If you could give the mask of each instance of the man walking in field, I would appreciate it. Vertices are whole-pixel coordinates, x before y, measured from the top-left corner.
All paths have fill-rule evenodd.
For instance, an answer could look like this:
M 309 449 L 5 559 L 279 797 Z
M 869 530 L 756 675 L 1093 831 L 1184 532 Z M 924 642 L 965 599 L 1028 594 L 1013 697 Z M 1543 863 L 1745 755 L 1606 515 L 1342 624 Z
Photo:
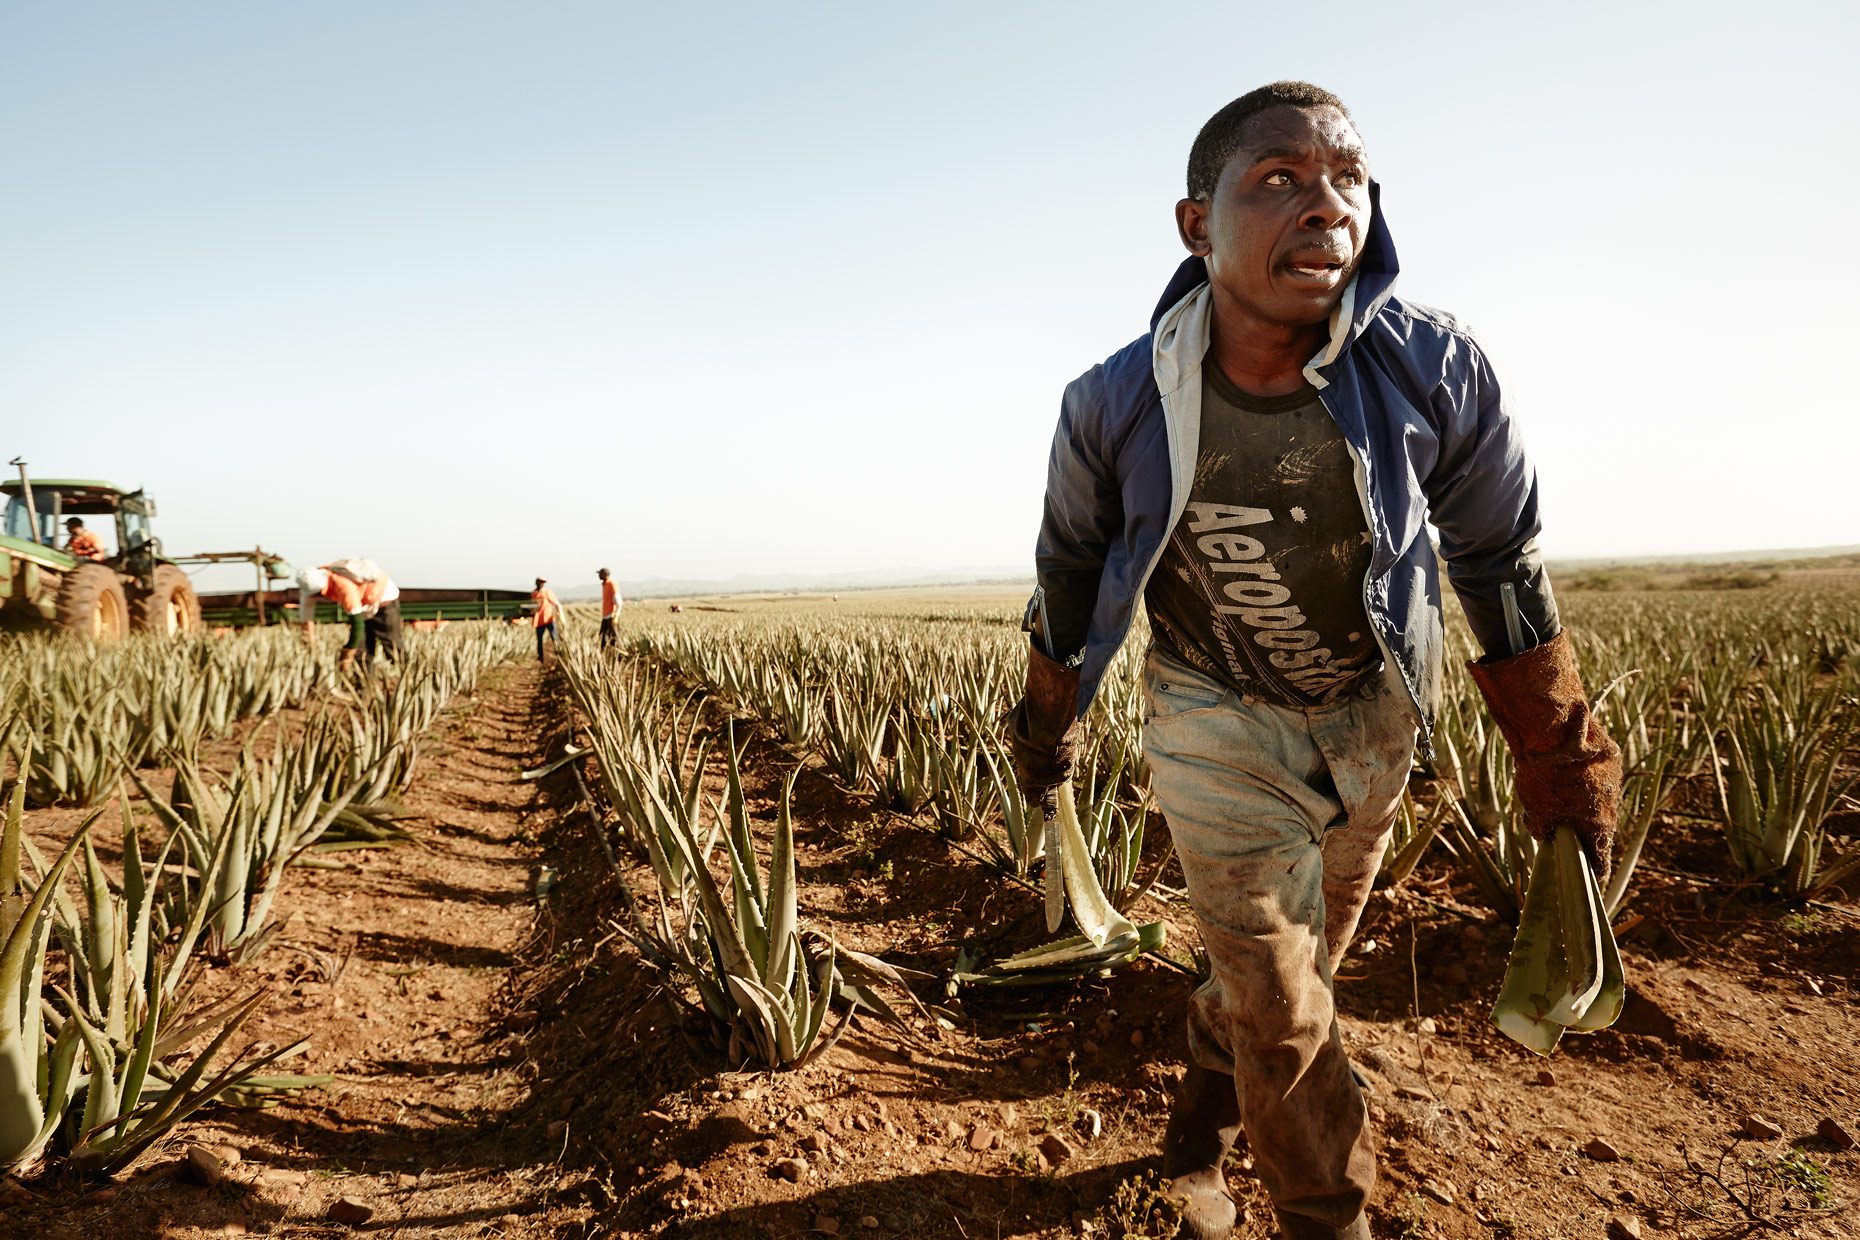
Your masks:
M 562 609 L 559 600 L 547 586 L 545 579 L 537 577 L 531 597 L 535 605 L 533 620 L 536 636 L 539 663 L 544 660 L 544 641 L 545 633 L 552 643 L 559 643 L 558 624 Z
M 616 617 L 623 604 L 616 583 L 612 580 L 608 569 L 604 567 L 596 571 L 601 584 L 601 615 L 599 635 L 599 642 L 602 647 L 617 646 Z
M 1220 1164 L 1243 1128 L 1286 1237 L 1363 1239 L 1377 1165 L 1365 1105 L 1337 1032 L 1331 979 L 1360 920 L 1409 772 L 1413 747 L 1432 733 L 1445 650 L 1431 521 L 1483 659 L 1471 669 L 1518 764 L 1518 794 L 1534 833 L 1572 825 L 1607 868 L 1619 781 L 1619 758 L 1590 711 L 1538 552 L 1537 483 L 1491 366 L 1468 331 L 1448 315 L 1394 297 L 1397 258 L 1362 143 L 1341 101 L 1308 83 L 1281 82 L 1252 91 L 1216 113 L 1194 141 L 1176 224 L 1189 254 L 1162 295 L 1150 332 L 1068 386 L 1050 459 L 1025 695 L 1012 716 L 1019 778 L 1031 797 L 1048 800 L 1070 773 L 1082 719 L 1141 602 L 1154 634 L 1145 665 L 1145 751 L 1209 954 L 1211 973 L 1187 1012 L 1192 1065 L 1165 1136 L 1165 1170 L 1185 1204 L 1185 1236 L 1227 1237 L 1236 1217 Z

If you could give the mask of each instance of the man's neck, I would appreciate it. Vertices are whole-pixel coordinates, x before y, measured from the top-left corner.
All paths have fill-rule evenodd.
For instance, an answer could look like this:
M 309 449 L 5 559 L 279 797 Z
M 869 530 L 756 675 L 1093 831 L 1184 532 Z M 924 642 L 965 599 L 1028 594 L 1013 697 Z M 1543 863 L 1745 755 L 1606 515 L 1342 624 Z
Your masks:
M 1302 370 L 1328 339 L 1328 324 L 1322 323 L 1300 326 L 1288 326 L 1264 321 L 1227 297 L 1215 287 L 1209 359 L 1236 386 L 1248 394 L 1266 397 L 1295 393 L 1306 383 Z

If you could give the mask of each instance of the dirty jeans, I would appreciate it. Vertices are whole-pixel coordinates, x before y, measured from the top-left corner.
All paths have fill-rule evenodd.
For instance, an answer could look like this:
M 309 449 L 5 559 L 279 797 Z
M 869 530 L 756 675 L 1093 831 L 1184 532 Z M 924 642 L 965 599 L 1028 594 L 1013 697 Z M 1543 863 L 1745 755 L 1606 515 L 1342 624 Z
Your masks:
M 1347 1227 L 1362 1210 L 1376 1181 L 1375 1151 L 1364 1104 L 1337 1032 L 1331 979 L 1356 928 L 1384 852 L 1410 766 L 1416 729 L 1406 692 L 1378 675 L 1332 704 L 1301 710 L 1250 699 L 1152 649 L 1146 663 L 1144 744 L 1158 806 L 1167 817 L 1213 974 L 1191 999 L 1188 1021 L 1191 1053 L 1202 1066 L 1233 1076 L 1257 1173 L 1279 1210 L 1334 1227 Z

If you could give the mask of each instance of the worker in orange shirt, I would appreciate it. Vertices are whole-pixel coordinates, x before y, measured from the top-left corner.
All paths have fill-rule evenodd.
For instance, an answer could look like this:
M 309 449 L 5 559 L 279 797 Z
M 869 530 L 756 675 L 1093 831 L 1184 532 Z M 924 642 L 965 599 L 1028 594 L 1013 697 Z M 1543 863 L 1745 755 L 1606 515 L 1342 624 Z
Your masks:
M 601 583 L 601 616 L 599 638 L 601 647 L 617 646 L 616 617 L 623 604 L 616 583 L 612 580 L 608 569 L 604 567 L 597 570 L 597 575 Z
M 535 627 L 539 663 L 544 658 L 544 637 L 546 633 L 552 642 L 559 642 L 558 622 L 562 612 L 562 604 L 548 587 L 544 578 L 537 577 L 531 598 L 536 603 L 533 621 Z
M 100 539 L 86 528 L 82 520 L 75 516 L 66 520 L 65 524 L 68 532 L 68 539 L 64 549 L 66 553 L 80 559 L 101 560 L 105 558 L 105 549 Z
M 325 566 L 305 567 L 298 572 L 300 629 L 306 643 L 313 640 L 315 606 L 319 597 L 335 603 L 350 625 L 350 638 L 341 655 L 340 670 L 347 671 L 355 666 L 365 651 L 371 660 L 378 649 L 392 660 L 399 660 L 402 651 L 399 588 L 371 559 L 342 559 Z

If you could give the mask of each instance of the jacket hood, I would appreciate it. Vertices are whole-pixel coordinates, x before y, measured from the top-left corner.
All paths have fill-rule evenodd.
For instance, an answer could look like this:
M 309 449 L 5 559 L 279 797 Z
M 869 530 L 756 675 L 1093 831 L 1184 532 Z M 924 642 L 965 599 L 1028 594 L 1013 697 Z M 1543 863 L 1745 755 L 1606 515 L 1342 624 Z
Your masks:
M 1372 218 L 1358 270 L 1333 313 L 1331 340 L 1310 365 L 1313 370 L 1331 365 L 1378 314 L 1392 295 L 1399 272 L 1398 258 L 1381 201 L 1379 182 L 1370 180 Z M 1153 332 L 1168 311 L 1209 281 L 1205 259 L 1192 255 L 1180 264 L 1160 298 L 1149 323 Z

